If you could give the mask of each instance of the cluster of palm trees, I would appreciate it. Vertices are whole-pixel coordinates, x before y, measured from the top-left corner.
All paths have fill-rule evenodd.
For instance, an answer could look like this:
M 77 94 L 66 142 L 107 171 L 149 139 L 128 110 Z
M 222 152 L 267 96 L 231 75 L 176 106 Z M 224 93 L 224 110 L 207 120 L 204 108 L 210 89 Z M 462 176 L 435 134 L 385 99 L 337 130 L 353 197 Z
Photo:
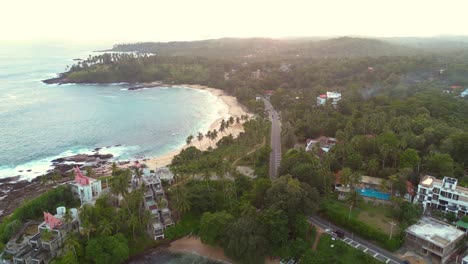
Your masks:
M 144 230 L 150 218 L 149 212 L 144 207 L 144 191 L 141 185 L 131 192 L 129 190 L 129 183 L 132 173 L 130 169 L 120 169 L 113 165 L 112 170 L 112 178 L 110 181 L 110 194 L 115 198 L 116 204 L 112 206 L 103 201 L 112 201 L 105 198 L 108 196 L 104 196 L 97 201 L 95 206 L 84 205 L 80 211 L 81 227 L 81 232 L 89 241 L 91 234 L 98 234 L 102 236 L 108 236 L 128 229 L 132 231 L 134 240 L 137 238 L 136 230 Z M 140 180 L 142 175 L 140 168 L 135 168 L 135 174 Z M 165 201 L 160 201 L 161 205 Z
M 225 132 L 235 123 L 240 124 L 241 121 L 247 121 L 249 117 L 246 113 L 245 115 L 235 117 L 231 116 L 227 120 L 223 119 L 222 120 L 220 124 L 219 130 L 215 129 L 211 130 L 208 130 L 206 134 L 201 133 L 203 132 L 198 132 L 196 139 L 199 141 L 200 147 L 201 150 L 201 142 L 204 138 L 208 138 L 210 141 L 210 146 L 212 146 L 212 141 L 216 140 L 217 136 L 218 138 L 219 133 L 223 133 L 225 136 Z M 189 135 L 186 140 L 186 145 L 191 145 L 195 137 L 193 135 Z
M 344 168 L 340 177 L 340 182 L 345 186 L 350 186 L 350 191 L 347 196 L 345 201 L 349 207 L 349 212 L 348 219 L 350 219 L 353 207 L 357 207 L 361 204 L 363 199 L 356 189 L 356 185 L 361 181 L 361 174 L 357 172 L 352 171 L 350 168 Z

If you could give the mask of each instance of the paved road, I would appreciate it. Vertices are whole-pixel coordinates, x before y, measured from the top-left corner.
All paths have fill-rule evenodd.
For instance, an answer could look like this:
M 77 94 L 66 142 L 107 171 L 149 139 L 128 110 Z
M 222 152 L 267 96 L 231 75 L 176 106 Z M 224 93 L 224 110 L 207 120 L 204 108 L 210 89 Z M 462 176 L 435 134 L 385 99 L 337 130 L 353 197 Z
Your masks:
M 344 232 L 345 236 L 346 237 L 342 240 L 346 243 L 364 252 L 385 263 L 398 264 L 403 262 L 392 253 L 354 235 L 348 232 L 342 228 L 340 228 L 321 218 L 317 216 L 313 216 L 308 219 L 312 224 L 316 225 L 325 230 L 326 229 L 336 230 L 338 229 Z
M 280 165 L 281 159 L 281 124 L 278 113 L 274 109 L 270 102 L 267 99 L 263 98 L 264 103 L 265 107 L 269 114 L 269 118 L 272 123 L 271 132 L 271 148 L 272 150 L 270 156 L 270 168 L 269 170 L 271 179 L 275 179 L 277 176 L 277 172 Z

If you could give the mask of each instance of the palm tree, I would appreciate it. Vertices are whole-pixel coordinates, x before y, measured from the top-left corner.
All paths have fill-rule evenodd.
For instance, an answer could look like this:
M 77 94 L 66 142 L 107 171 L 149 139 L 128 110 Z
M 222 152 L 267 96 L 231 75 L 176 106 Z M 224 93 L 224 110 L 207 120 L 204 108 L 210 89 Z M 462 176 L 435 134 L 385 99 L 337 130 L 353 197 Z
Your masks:
M 190 210 L 191 206 L 191 204 L 188 200 L 187 190 L 182 186 L 177 186 L 177 187 L 173 189 L 174 195 L 174 207 L 178 212 L 182 213 Z
M 111 175 L 114 176 L 115 176 L 118 170 L 117 164 L 114 162 L 112 164 L 112 170 Z
M 113 225 L 106 219 L 105 219 L 99 223 L 98 231 L 100 235 L 104 236 L 108 236 L 112 235 L 113 231 Z
M 186 144 L 189 145 L 190 145 L 194 137 L 193 135 L 189 135 L 186 140 Z
M 361 204 L 362 200 L 362 198 L 359 193 L 356 190 L 352 189 L 346 198 L 346 202 L 349 207 L 349 212 L 348 219 L 350 219 L 353 207 L 357 207 Z
M 218 136 L 218 131 L 215 129 L 214 129 L 211 134 L 211 138 L 212 140 L 216 140 L 216 139 Z
M 65 248 L 72 249 L 76 260 L 78 256 L 77 255 L 76 250 L 77 252 L 77 248 L 81 253 L 81 246 L 82 246 L 77 237 L 74 233 L 72 233 L 68 235 L 67 236 L 64 243 Z
M 63 217 L 65 223 L 68 224 L 72 222 L 73 218 L 72 214 L 70 210 L 66 210 L 65 215 Z
M 212 132 L 209 130 L 208 130 L 205 136 L 205 138 L 208 138 L 210 142 L 210 148 L 211 146 L 212 136 Z
M 398 176 L 396 175 L 390 175 L 388 181 L 389 181 L 390 189 L 390 193 L 393 194 L 393 186 L 397 181 L 398 183 Z
M 221 122 L 220 126 L 219 131 L 223 133 L 225 131 L 226 127 L 225 124 L 226 126 L 225 120 L 224 122 L 224 118 Z
M 118 196 L 117 197 L 118 201 L 117 205 L 120 205 L 120 197 L 122 197 L 126 194 L 128 194 L 128 182 L 129 178 L 128 176 L 128 172 L 125 172 L 121 174 L 113 177 L 111 181 L 111 193 Z
M 135 215 L 130 215 L 130 217 L 128 221 L 128 223 L 131 227 L 132 229 L 132 235 L 134 240 L 136 240 L 135 231 L 136 228 L 139 227 L 140 223 L 138 217 Z
M 200 151 L 201 149 L 201 141 L 202 141 L 204 137 L 203 133 L 199 132 L 198 133 L 197 138 L 199 142 L 200 146 Z

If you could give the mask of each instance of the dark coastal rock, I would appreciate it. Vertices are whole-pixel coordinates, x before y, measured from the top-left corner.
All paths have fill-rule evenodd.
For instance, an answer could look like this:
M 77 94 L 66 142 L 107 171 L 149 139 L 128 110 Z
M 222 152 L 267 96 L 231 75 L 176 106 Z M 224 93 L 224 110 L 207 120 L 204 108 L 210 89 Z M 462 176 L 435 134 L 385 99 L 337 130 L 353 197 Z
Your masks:
M 123 145 L 122 144 L 119 144 L 115 145 L 115 147 L 119 147 Z
M 101 150 L 103 148 L 97 147 L 99 148 L 95 148 L 94 151 L 97 152 Z
M 29 169 L 28 168 L 27 172 L 31 172 L 33 170 Z
M 50 84 L 65 84 L 70 83 L 72 82 L 68 79 L 61 76 L 59 76 L 59 77 L 47 79 L 42 81 L 43 83 Z
M 0 183 L 7 183 L 17 181 L 21 178 L 20 177 L 18 174 L 18 176 L 3 178 L 0 179 Z
M 63 158 L 57 158 L 59 159 L 55 159 L 50 162 L 54 163 L 60 163 L 65 161 L 65 159 Z

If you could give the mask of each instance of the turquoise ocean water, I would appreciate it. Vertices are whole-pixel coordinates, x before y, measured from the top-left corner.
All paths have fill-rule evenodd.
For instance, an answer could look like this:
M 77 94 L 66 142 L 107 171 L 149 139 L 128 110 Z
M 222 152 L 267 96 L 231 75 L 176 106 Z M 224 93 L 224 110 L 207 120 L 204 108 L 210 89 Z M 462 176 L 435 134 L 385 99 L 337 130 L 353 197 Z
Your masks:
M 50 169 L 50 161 L 56 158 L 81 153 L 88 153 L 97 148 L 104 148 L 100 153 L 113 153 L 117 160 L 125 160 L 143 156 L 148 157 L 162 155 L 184 146 L 186 137 L 199 131 L 206 131 L 212 122 L 219 117 L 219 111 L 223 106 L 218 102 L 216 97 L 207 92 L 180 87 L 147 89 L 134 91 L 128 91 L 129 84 L 87 85 L 78 84 L 52 85 L 43 84 L 41 80 L 53 77 L 59 72 L 63 72 L 67 65 L 73 65 L 73 58 L 86 58 L 95 50 L 107 48 L 111 45 L 80 45 L 65 43 L 0 43 L 0 178 L 21 175 L 22 178 L 31 179 Z

